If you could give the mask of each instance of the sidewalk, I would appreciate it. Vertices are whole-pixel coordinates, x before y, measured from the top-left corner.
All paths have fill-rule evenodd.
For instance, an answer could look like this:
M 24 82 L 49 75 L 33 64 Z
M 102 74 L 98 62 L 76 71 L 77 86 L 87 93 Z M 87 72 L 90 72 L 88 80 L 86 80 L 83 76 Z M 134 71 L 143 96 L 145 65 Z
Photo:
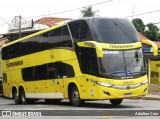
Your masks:
M 141 99 L 148 100 L 160 100 L 160 92 L 156 93 L 151 92 L 153 93 L 149 93 L 146 95 L 147 96 L 141 97 Z
M 157 95 L 149 94 L 145 96 L 140 99 L 149 100 L 160 100 L 160 95 Z

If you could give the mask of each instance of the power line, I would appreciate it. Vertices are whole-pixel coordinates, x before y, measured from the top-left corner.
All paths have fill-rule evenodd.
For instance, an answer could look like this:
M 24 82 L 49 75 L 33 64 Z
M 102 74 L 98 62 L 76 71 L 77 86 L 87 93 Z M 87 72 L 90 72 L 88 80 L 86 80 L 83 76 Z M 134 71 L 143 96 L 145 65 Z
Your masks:
M 0 17 L 5 23 L 1 25 L 0 26 L 2 26 L 6 24 L 13 29 L 8 22 L 13 21 L 11 20 L 7 22 L 6 20 L 1 17 Z
M 69 12 L 77 10 L 90 6 L 94 6 L 102 4 L 113 1 L 114 0 L 109 0 L 105 1 L 93 4 L 81 7 L 68 10 L 57 12 L 49 14 L 41 15 L 30 17 L 26 17 L 23 19 L 32 18 L 40 17 L 48 15 L 59 14 L 67 12 Z M 154 10 L 156 11 L 151 11 L 147 12 L 134 15 L 132 14 L 131 16 L 127 16 L 124 18 L 127 18 L 135 16 L 139 16 L 149 14 L 151 14 L 156 12 L 160 12 L 160 10 Z M 6 21 L 1 17 L 0 18 L 4 21 L 5 21 L 5 22 L 5 23 L 0 25 L 0 26 L 4 26 L 2 25 L 8 24 L 10 26 L 8 23 L 8 22 L 13 21 L 11 20 L 7 22 L 8 21 Z M 156 23 L 154 24 L 160 24 L 158 23 L 160 22 Z
M 48 14 L 36 16 L 30 17 L 26 17 L 23 19 L 32 18 L 40 17 L 48 15 L 58 14 L 62 13 L 69 12 L 81 9 L 85 7 L 98 5 L 101 4 L 102 4 L 113 1 L 114 0 L 109 0 L 105 1 L 97 3 L 90 5 L 85 6 L 78 8 L 76 8 L 72 9 L 59 12 Z M 5 21 L 6 22 L 5 23 L 0 25 L 0 27 L 6 24 L 8 24 L 10 27 L 10 25 L 7 23 L 11 21 L 13 20 L 8 21 L 8 22 L 3 19 L 3 18 L 1 19 Z M 0 18 L 1 18 L 1 17 L 0 16 Z
M 143 13 L 138 14 L 125 17 L 126 18 L 132 17 L 135 16 L 139 16 L 149 14 L 157 12 L 160 12 L 160 10 L 155 10 L 157 11 L 151 11 Z
M 67 12 L 69 12 L 81 9 L 86 7 L 99 5 L 102 4 L 113 1 L 114 0 L 108 0 L 106 1 L 105 1 L 93 4 L 81 7 L 68 10 L 57 12 L 49 14 L 42 15 L 30 17 L 25 17 L 28 18 L 33 18 L 40 17 L 48 15 L 59 14 Z

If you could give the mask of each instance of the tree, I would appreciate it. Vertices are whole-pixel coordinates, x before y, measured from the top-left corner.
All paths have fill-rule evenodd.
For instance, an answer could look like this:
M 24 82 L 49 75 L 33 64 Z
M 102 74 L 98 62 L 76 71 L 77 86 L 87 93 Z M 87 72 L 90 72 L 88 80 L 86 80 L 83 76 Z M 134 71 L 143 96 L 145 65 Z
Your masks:
M 143 19 L 138 18 L 136 18 L 132 20 L 133 25 L 134 25 L 138 32 L 140 32 L 148 38 L 153 41 L 156 41 L 160 39 L 160 35 L 158 27 L 152 23 L 150 23 L 146 25 L 145 26 L 142 20 Z
M 82 17 L 94 17 L 98 11 L 96 10 L 97 11 L 93 11 L 91 6 L 87 7 L 86 7 L 82 10 L 81 11 Z
M 142 20 L 143 19 L 137 18 L 136 18 L 132 20 L 133 25 L 134 25 L 138 32 L 141 32 L 143 35 L 145 28 L 145 26 Z
M 150 23 L 145 26 L 149 29 L 145 30 L 145 31 L 144 35 L 148 38 L 152 40 L 153 41 L 158 41 L 158 40 L 160 36 L 159 30 L 157 26 L 152 23 Z

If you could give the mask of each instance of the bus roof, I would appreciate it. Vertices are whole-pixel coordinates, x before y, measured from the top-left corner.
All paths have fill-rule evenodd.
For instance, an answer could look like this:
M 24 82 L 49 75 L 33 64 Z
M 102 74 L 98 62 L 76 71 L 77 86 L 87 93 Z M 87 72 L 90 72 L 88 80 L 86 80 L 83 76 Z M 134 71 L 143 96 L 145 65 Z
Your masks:
M 6 44 L 2 46 L 2 48 L 5 47 L 9 46 L 18 42 L 28 39 L 28 38 L 36 36 L 40 34 L 51 30 L 57 28 L 66 24 L 66 22 L 59 22 L 61 23 L 57 23 L 57 25 L 51 27 L 37 32 L 29 35 L 16 40 Z
M 89 21 L 89 20 L 100 19 L 124 19 L 125 21 L 125 18 L 121 18 L 111 17 L 85 17 L 87 18 L 82 18 L 70 20 L 66 20 L 55 24 L 58 24 L 56 25 L 51 27 L 37 32 L 29 35 L 16 40 L 6 44 L 2 46 L 2 48 L 5 47 L 9 46 L 16 43 L 27 39 L 31 37 L 33 37 L 40 34 L 44 32 L 46 32 L 53 29 L 57 28 L 71 22 L 82 20 Z

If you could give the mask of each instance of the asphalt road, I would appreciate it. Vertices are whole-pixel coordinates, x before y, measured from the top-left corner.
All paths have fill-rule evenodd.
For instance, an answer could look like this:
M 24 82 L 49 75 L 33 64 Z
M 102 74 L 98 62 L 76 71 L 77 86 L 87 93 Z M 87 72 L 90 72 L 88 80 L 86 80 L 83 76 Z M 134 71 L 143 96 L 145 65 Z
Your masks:
M 33 104 L 21 105 L 17 105 L 15 104 L 13 99 L 8 99 L 1 97 L 0 98 L 0 119 L 33 119 L 48 119 L 52 118 L 53 119 L 105 119 L 103 118 L 111 119 L 109 118 L 120 119 L 159 119 L 160 117 L 160 101 L 156 100 L 151 100 L 131 99 L 127 99 L 123 100 L 122 104 L 118 106 L 112 106 L 109 101 L 90 101 L 86 102 L 84 106 L 80 107 L 75 107 L 71 106 L 68 100 L 64 100 L 62 101 L 58 104 L 46 104 L 43 100 L 37 101 L 37 102 Z

